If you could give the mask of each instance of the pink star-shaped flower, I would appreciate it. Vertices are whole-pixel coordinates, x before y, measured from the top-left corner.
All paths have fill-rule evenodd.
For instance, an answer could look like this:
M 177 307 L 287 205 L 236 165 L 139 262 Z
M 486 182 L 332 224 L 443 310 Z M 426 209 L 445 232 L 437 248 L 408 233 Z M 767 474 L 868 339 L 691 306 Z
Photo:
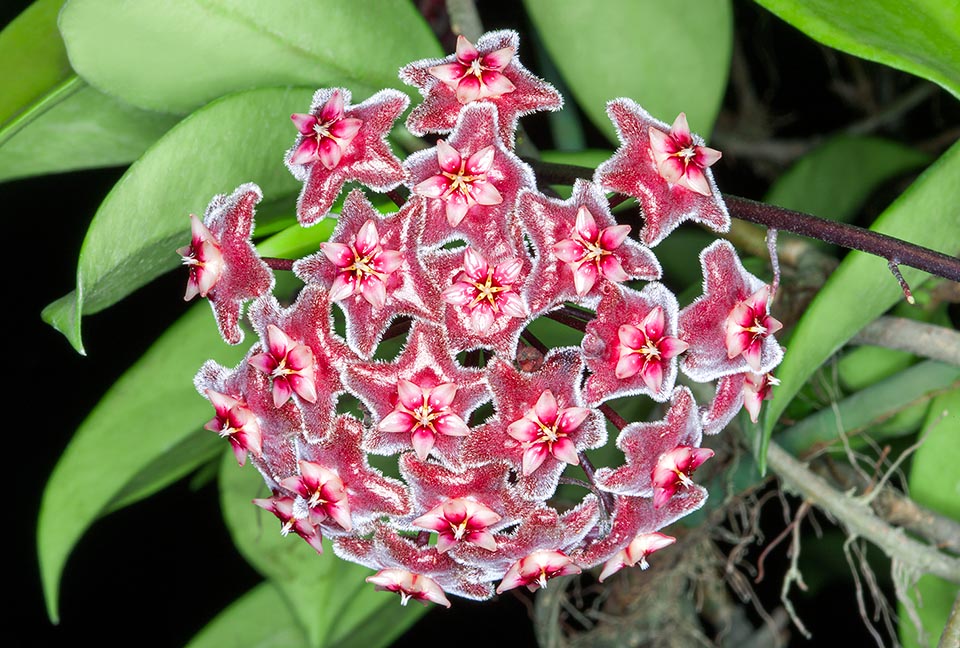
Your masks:
M 337 501 L 336 510 L 325 511 L 335 524 L 324 524 L 324 528 L 332 538 L 347 535 L 349 530 L 353 535 L 370 533 L 376 521 L 386 516 L 402 516 L 410 514 L 410 503 L 407 489 L 403 483 L 396 479 L 384 476 L 379 470 L 371 467 L 361 446 L 364 431 L 362 423 L 347 415 L 340 415 L 330 424 L 330 432 L 324 440 L 299 443 L 298 449 L 301 460 L 323 467 L 328 471 L 325 475 L 329 478 L 331 474 L 339 480 L 341 484 L 332 483 L 334 497 L 326 498 L 329 502 Z M 302 464 L 298 464 L 298 474 L 301 479 L 304 474 Z M 290 489 L 308 499 L 299 490 Z M 286 481 L 289 487 L 295 484 Z
M 642 570 L 648 569 L 649 565 L 646 559 L 649 555 L 674 543 L 677 538 L 657 532 L 639 534 L 620 552 L 605 563 L 598 580 L 602 582 L 612 574 L 626 567 L 632 567 L 639 564 Z
M 437 550 L 442 553 L 447 551 L 460 542 L 469 543 L 490 551 L 496 551 L 497 547 L 496 541 L 489 528 L 502 520 L 501 516 L 481 503 L 469 498 L 452 498 L 437 506 L 413 521 L 414 526 L 437 532 Z
M 460 439 L 469 432 L 466 424 L 472 411 L 489 398 L 488 388 L 482 370 L 464 369 L 455 363 L 445 345 L 443 334 L 438 328 L 422 323 L 415 323 L 411 328 L 405 348 L 394 362 L 355 363 L 345 368 L 345 381 L 348 389 L 358 397 L 373 414 L 374 423 L 365 441 L 366 450 L 376 454 L 390 455 L 412 448 L 423 458 L 432 453 L 446 463 L 458 464 Z
M 303 539 L 319 554 L 323 553 L 322 536 L 319 526 L 319 520 L 310 512 L 300 515 L 294 498 L 277 495 L 267 498 L 259 498 L 252 500 L 253 504 L 274 514 L 281 522 L 281 535 L 286 536 L 293 531 Z
M 673 182 L 662 175 L 657 156 L 663 157 L 668 147 L 665 141 L 679 142 L 682 132 L 678 131 L 677 136 L 667 135 L 669 128 L 665 123 L 655 119 L 632 100 L 621 98 L 608 103 L 607 112 L 617 129 L 621 144 L 612 158 L 599 166 L 594 179 L 605 188 L 637 198 L 642 207 L 645 225 L 640 234 L 641 241 L 652 248 L 684 221 L 690 220 L 704 224 L 719 232 L 729 231 L 730 221 L 727 209 L 715 185 L 710 170 L 688 163 L 686 169 L 698 179 L 692 183 L 687 175 L 681 175 Z M 691 143 L 682 150 L 699 147 L 703 141 L 685 131 Z M 710 191 L 705 195 L 698 190 L 704 186 L 698 181 L 701 174 Z M 672 161 L 680 158 L 670 158 L 661 165 L 668 170 L 675 168 Z M 651 131 L 661 132 L 666 139 L 651 140 Z M 688 185 L 697 186 L 697 190 L 691 189 Z
M 691 134 L 685 114 L 681 112 L 667 133 L 654 126 L 649 127 L 650 146 L 653 157 L 662 178 L 671 183 L 680 185 L 705 196 L 711 195 L 712 191 L 704 172 L 710 166 L 720 159 L 721 155 L 719 151 L 699 144 Z
M 514 563 L 506 573 L 497 589 L 498 594 L 524 585 L 531 592 L 547 587 L 547 581 L 560 576 L 581 573 L 581 568 L 575 564 L 566 554 L 556 550 L 538 550 Z
M 511 231 L 512 215 L 519 189 L 536 186 L 532 169 L 504 147 L 496 130 L 497 110 L 493 105 L 481 103 L 464 109 L 451 136 L 436 147 L 411 154 L 403 164 L 409 176 L 407 183 L 414 192 L 427 198 L 427 218 L 421 243 L 426 246 L 437 246 L 455 239 L 462 239 L 486 255 L 520 249 L 522 242 L 515 240 Z
M 425 208 L 424 199 L 413 197 L 395 214 L 387 216 L 378 213 L 358 188 L 347 196 L 329 243 L 321 244 L 322 251 L 294 262 L 294 271 L 304 282 L 318 284 L 330 289 L 330 297 L 343 311 L 347 320 L 346 337 L 351 349 L 367 359 L 372 355 L 387 328 L 396 317 L 403 315 L 439 322 L 443 306 L 438 289 L 426 278 L 420 263 L 418 241 L 423 227 Z
M 440 293 L 444 303 L 443 320 L 444 332 L 450 352 L 481 348 L 492 349 L 497 353 L 512 357 L 515 353 L 520 334 L 526 324 L 528 310 L 522 296 L 531 265 L 528 255 L 513 253 L 487 257 L 474 248 L 435 249 L 422 254 L 421 261 L 426 274 Z
M 521 116 L 542 110 L 558 111 L 564 104 L 561 95 L 549 84 L 530 73 L 517 59 L 519 40 L 517 32 L 504 30 L 487 33 L 480 37 L 475 48 L 463 35 L 458 38 L 456 53 L 443 59 L 427 59 L 414 62 L 401 69 L 400 78 L 407 84 L 417 87 L 424 97 L 424 102 L 412 111 L 406 123 L 411 132 L 420 136 L 430 133 L 447 133 L 453 129 L 462 107 L 482 102 L 496 105 L 498 112 L 498 130 L 501 140 L 512 149 L 514 145 L 514 132 Z
M 219 421 L 222 407 L 229 403 L 214 394 L 222 395 L 243 405 L 232 413 L 244 415 L 239 419 L 229 416 L 222 422 L 219 432 L 223 432 L 228 424 L 234 428 L 239 421 L 245 419 L 244 432 L 248 433 L 245 441 L 251 453 L 251 461 L 263 475 L 272 489 L 277 490 L 281 480 L 297 471 L 297 455 L 296 440 L 304 434 L 303 415 L 293 400 L 289 400 L 280 407 L 275 406 L 270 378 L 244 360 L 235 368 L 228 369 L 211 360 L 204 364 L 195 377 L 194 382 L 197 391 L 211 400 L 218 415 L 208 424 L 210 429 Z M 241 438 L 232 432 L 229 438 L 239 462 Z M 259 453 L 253 450 L 252 420 L 257 422 Z M 255 345 L 248 357 L 257 350 L 259 345 Z
M 765 283 L 744 269 L 732 245 L 728 241 L 718 240 L 703 250 L 700 256 L 704 277 L 703 294 L 680 312 L 678 323 L 679 337 L 690 346 L 680 363 L 680 370 L 696 382 L 707 382 L 723 376 L 750 371 L 764 373 L 771 371 L 782 359 L 783 351 L 771 333 L 780 329 L 781 324 L 768 315 L 768 293 Z
M 267 327 L 265 351 L 255 354 L 249 359 L 249 363 L 270 377 L 273 382 L 273 393 L 275 406 L 280 407 L 290 399 L 294 393 L 308 403 L 315 403 L 317 399 L 315 379 L 315 361 L 312 351 L 307 345 L 293 341 L 277 326 L 270 323 Z
M 411 538 L 400 535 L 384 522 L 376 524 L 373 539 L 350 537 L 336 538 L 333 545 L 336 553 L 345 559 L 377 569 L 400 569 L 432 579 L 444 592 L 475 600 L 484 600 L 492 597 L 493 589 L 481 568 L 460 564 L 453 559 L 450 551 L 442 553 L 434 546 L 416 544 Z
M 354 181 L 380 192 L 391 190 L 403 181 L 405 174 L 400 162 L 392 153 L 386 139 L 395 121 L 409 104 L 408 96 L 396 90 L 382 90 L 358 105 L 350 106 L 351 92 L 343 88 L 319 89 L 314 95 L 309 114 L 294 114 L 292 118 L 299 131 L 299 138 L 286 155 L 285 162 L 294 177 L 305 183 L 298 201 L 297 216 L 303 226 L 314 225 L 326 216 L 346 182 Z
M 221 438 L 228 438 L 240 466 L 244 466 L 248 452 L 258 457 L 262 457 L 262 436 L 259 422 L 256 416 L 243 400 L 223 394 L 211 389 L 206 389 L 205 394 L 215 409 L 215 417 L 204 425 L 204 429 L 217 432 Z
M 567 300 L 594 307 L 600 293 L 599 288 L 607 282 L 617 283 L 631 279 L 655 280 L 661 276 L 661 269 L 656 257 L 649 249 L 627 237 L 629 226 L 616 224 L 605 195 L 599 185 L 579 179 L 574 184 L 572 197 L 565 201 L 549 198 L 535 191 L 523 190 L 518 198 L 516 214 L 522 228 L 529 236 L 537 255 L 531 274 L 536 279 L 528 285 L 527 298 L 532 312 L 540 312 Z
M 619 397 L 646 394 L 659 402 L 666 401 L 672 392 L 677 372 L 676 357 L 686 349 L 688 345 L 676 337 L 678 306 L 674 294 L 660 283 L 650 283 L 639 292 L 625 287 L 611 286 L 605 288 L 597 310 L 597 317 L 587 325 L 582 347 L 590 373 L 585 388 L 586 401 L 592 405 Z
M 374 575 L 366 578 L 366 582 L 374 584 L 378 591 L 387 591 L 398 593 L 401 597 L 401 605 L 406 606 L 411 599 L 427 605 L 429 601 L 449 608 L 451 604 L 444 594 L 443 589 L 431 578 L 400 569 L 382 569 Z
M 654 494 L 655 486 L 651 476 L 662 456 L 679 446 L 699 447 L 702 435 L 698 408 L 690 391 L 687 387 L 679 387 L 674 390 L 666 417 L 660 421 L 645 423 L 633 423 L 624 427 L 617 439 L 617 447 L 623 450 L 627 464 L 615 469 L 599 468 L 595 474 L 597 487 L 618 494 L 634 496 L 649 497 Z
M 343 482 L 336 473 L 317 463 L 301 460 L 299 464 L 299 474 L 283 479 L 280 485 L 303 499 L 318 524 L 330 519 L 345 531 L 350 532 L 352 527 L 348 497 Z
M 694 485 L 690 477 L 699 466 L 715 454 L 712 449 L 684 446 L 679 446 L 661 455 L 652 473 L 651 478 L 654 489 L 654 507 L 659 508 L 675 495 L 678 490 L 690 488 Z
M 472 433 L 466 442 L 463 454 L 466 465 L 475 466 L 490 462 L 509 460 L 520 472 L 515 489 L 531 499 L 545 499 L 554 493 L 561 473 L 575 458 L 580 450 L 602 446 L 606 436 L 603 421 L 598 412 L 584 409 L 579 387 L 583 368 L 583 360 L 578 350 L 571 348 L 555 348 L 546 355 L 542 367 L 535 373 L 524 373 L 515 369 L 512 362 L 496 357 L 489 362 L 487 369 L 497 415 Z
M 779 385 L 780 381 L 770 373 L 760 374 L 755 374 L 751 372 L 746 374 L 743 389 L 743 396 L 744 406 L 747 410 L 753 423 L 757 423 L 761 407 L 763 401 L 772 398 L 772 388 Z
M 286 369 L 265 371 L 274 364 L 264 357 L 251 356 L 251 363 L 273 379 L 274 398 L 282 403 L 288 390 L 297 394 L 299 407 L 303 410 L 308 435 L 316 439 L 325 436 L 335 411 L 336 398 L 343 390 L 339 368 L 355 358 L 345 343 L 334 335 L 328 292 L 323 288 L 312 283 L 303 288 L 292 306 L 284 310 L 273 296 L 265 296 L 251 306 L 249 316 L 262 341 L 262 351 L 279 364 L 279 358 L 287 357 Z M 311 399 L 298 392 L 293 376 L 310 377 Z M 274 340 L 280 340 L 277 331 L 282 332 L 285 345 L 274 344 Z M 290 362 L 290 352 L 295 354 L 294 363 Z M 279 356 L 280 351 L 286 351 L 286 356 Z M 289 369 L 294 373 L 283 373 Z
M 256 184 L 249 183 L 240 186 L 230 195 L 223 194 L 215 196 L 207 207 L 203 222 L 191 214 L 192 244 L 177 250 L 190 270 L 185 297 L 188 301 L 198 294 L 209 299 L 222 337 L 230 344 L 238 344 L 244 340 L 244 333 L 238 324 L 244 302 L 254 299 L 271 291 L 274 284 L 274 277 L 270 269 L 260 258 L 250 240 L 253 232 L 255 206 L 262 198 L 262 192 Z

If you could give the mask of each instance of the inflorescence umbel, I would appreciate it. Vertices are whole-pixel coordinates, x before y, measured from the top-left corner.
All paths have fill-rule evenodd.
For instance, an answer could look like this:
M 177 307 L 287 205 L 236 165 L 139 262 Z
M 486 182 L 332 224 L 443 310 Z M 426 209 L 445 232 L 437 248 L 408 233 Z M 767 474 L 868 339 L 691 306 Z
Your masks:
M 719 240 L 702 251 L 703 294 L 682 311 L 674 294 L 660 282 L 661 266 L 651 249 L 687 219 L 724 232 L 730 219 L 709 167 L 721 156 L 690 131 L 683 113 L 671 125 L 657 120 L 629 99 L 616 99 L 607 106 L 622 144 L 590 181 L 578 180 L 568 201 L 543 194 L 532 169 L 514 154 L 514 132 L 521 115 L 562 107 L 560 94 L 519 64 L 516 32 L 487 33 L 474 45 L 461 36 L 453 56 L 410 63 L 399 76 L 425 96 L 406 121 L 411 133 L 441 135 L 435 147 L 398 160 L 384 139 L 409 101 L 397 90 L 383 90 L 355 106 L 345 88 L 318 89 L 309 112 L 292 116 L 297 135 L 284 162 L 304 185 L 297 216 L 304 227 L 326 218 L 347 181 L 381 193 L 406 185 L 410 195 L 394 214 L 376 211 L 361 188 L 348 193 L 329 242 L 291 267 L 306 286 L 286 308 L 272 294 L 273 272 L 249 242 L 260 190 L 252 183 L 213 200 L 203 221 L 192 216 L 192 243 L 180 251 L 190 272 L 186 297 L 209 298 L 225 340 L 238 344 L 243 305 L 259 339 L 235 369 L 207 362 L 194 381 L 216 412 L 206 427 L 228 439 L 241 466 L 249 456 L 273 494 L 255 502 L 320 552 L 326 536 L 338 556 L 378 571 L 366 580 L 403 598 L 450 606 L 447 594 L 480 600 L 521 585 L 535 591 L 551 578 L 602 565 L 600 580 L 627 566 L 647 567 L 647 556 L 675 541 L 658 530 L 703 505 L 707 494 L 692 475 L 714 452 L 700 446 L 704 434 L 718 433 L 745 406 L 753 421 L 776 379 L 769 374 L 782 360 L 769 287 L 743 268 L 732 245 Z M 593 468 L 584 452 L 608 444 L 604 405 L 613 398 L 642 395 L 664 404 L 666 416 L 657 422 L 617 422 L 624 465 Z M 576 304 L 584 336 L 581 346 L 547 349 L 527 331 L 532 321 Z M 638 199 L 645 226 L 631 238 L 629 226 L 617 223 L 606 197 L 611 190 Z M 565 473 L 579 465 L 589 481 L 579 502 L 559 510 L 552 499 Z M 405 347 L 392 361 L 374 359 L 378 346 L 400 321 L 411 321 Z M 714 401 L 698 406 L 689 388 L 677 385 L 678 371 L 694 382 L 718 381 Z M 399 478 L 386 476 L 367 462 L 370 454 L 395 458 Z M 361 416 L 337 412 L 345 395 L 359 400 Z M 334 303 L 346 318 L 345 340 L 333 332 Z

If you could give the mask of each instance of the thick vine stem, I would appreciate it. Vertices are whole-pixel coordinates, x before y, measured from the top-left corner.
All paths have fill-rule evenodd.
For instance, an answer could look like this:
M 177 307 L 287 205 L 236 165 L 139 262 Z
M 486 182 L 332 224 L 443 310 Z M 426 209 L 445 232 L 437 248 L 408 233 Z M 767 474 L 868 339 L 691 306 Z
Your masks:
M 920 357 L 924 357 L 955 365 L 960 367 L 960 332 L 943 327 L 905 318 L 885 316 L 877 319 L 866 326 L 851 339 L 852 344 L 879 346 L 909 352 Z
M 887 555 L 922 573 L 929 573 L 954 583 L 960 583 L 960 560 L 946 555 L 927 545 L 911 539 L 900 529 L 893 528 L 875 514 L 868 504 L 857 500 L 835 489 L 822 478 L 810 471 L 805 465 L 775 443 L 771 441 L 767 455 L 768 465 L 781 479 L 786 487 L 798 493 L 818 507 L 828 512 L 841 522 L 851 534 L 864 538 L 881 548 Z
M 732 217 L 782 231 L 786 231 L 872 254 L 883 258 L 895 265 L 907 265 L 950 280 L 960 282 L 960 259 L 889 236 L 852 225 L 828 220 L 800 212 L 769 205 L 733 195 L 724 194 L 724 199 Z M 544 162 L 537 160 L 526 159 L 542 182 L 549 184 L 571 184 L 578 178 L 592 179 L 595 170 L 585 167 Z

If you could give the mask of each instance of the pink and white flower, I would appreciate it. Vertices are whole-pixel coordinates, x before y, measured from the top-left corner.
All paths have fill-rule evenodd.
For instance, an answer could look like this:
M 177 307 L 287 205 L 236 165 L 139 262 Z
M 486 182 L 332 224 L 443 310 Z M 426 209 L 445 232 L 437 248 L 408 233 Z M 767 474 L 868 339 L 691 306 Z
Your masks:
M 336 473 L 314 462 L 299 460 L 300 474 L 283 479 L 280 484 L 283 488 L 296 493 L 304 499 L 313 516 L 314 521 L 319 523 L 329 518 L 346 531 L 350 531 L 352 527 L 349 504 L 346 490 L 342 481 Z
M 570 435 L 576 431 L 590 413 L 589 409 L 581 407 L 560 408 L 553 393 L 549 389 L 542 392 L 534 407 L 527 411 L 525 415 L 507 426 L 507 434 L 521 442 L 523 450 L 522 467 L 524 475 L 529 475 L 540 467 L 549 454 L 560 461 L 573 465 L 579 465 L 577 449 Z
M 356 182 L 382 193 L 394 189 L 404 180 L 405 173 L 398 158 L 393 154 L 386 139 L 395 121 L 409 104 L 409 98 L 397 90 L 381 90 L 361 103 L 351 106 L 351 93 L 345 88 L 324 88 L 315 92 L 309 114 L 293 114 L 292 118 L 299 131 L 297 140 L 286 154 L 285 162 L 292 175 L 304 183 L 297 205 L 297 217 L 302 226 L 311 226 L 325 218 L 347 182 Z
M 430 387 L 424 388 L 408 380 L 400 379 L 397 385 L 397 402 L 394 410 L 379 422 L 379 429 L 385 432 L 410 434 L 412 444 L 417 456 L 424 461 L 432 449 L 438 434 L 449 436 L 467 436 L 469 430 L 464 420 L 450 409 L 457 393 L 457 386 L 452 383 L 443 383 Z
M 732 359 L 742 354 L 754 372 L 760 372 L 763 341 L 781 329 L 783 324 L 769 315 L 769 306 L 770 296 L 769 287 L 765 285 L 746 299 L 740 302 L 732 309 L 725 322 L 725 342 L 728 358 Z
M 399 569 L 382 569 L 374 575 L 366 578 L 366 582 L 374 584 L 378 591 L 387 591 L 398 593 L 401 597 L 401 605 L 406 606 L 411 599 L 427 605 L 429 601 L 448 608 L 452 605 L 445 595 L 442 588 L 431 578 Z
M 244 466 L 248 451 L 259 458 L 262 454 L 262 438 L 260 426 L 256 416 L 244 401 L 206 388 L 205 393 L 215 409 L 216 415 L 204 425 L 204 429 L 217 432 L 221 438 L 226 438 L 230 442 L 239 465 Z
M 339 301 L 355 295 L 360 295 L 375 308 L 382 308 L 386 300 L 388 280 L 391 274 L 399 268 L 402 259 L 399 251 L 382 249 L 375 221 L 371 219 L 366 221 L 354 238 L 349 244 L 333 242 L 324 242 L 320 244 L 321 250 L 330 262 L 337 266 L 339 271 L 330 288 L 330 300 Z
M 616 374 L 617 378 L 624 379 L 639 374 L 649 389 L 656 394 L 660 389 L 664 376 L 663 364 L 687 349 L 688 344 L 673 336 L 665 335 L 665 323 L 664 310 L 656 305 L 638 325 L 628 324 L 621 325 L 618 331 L 620 346 Z
M 498 594 L 523 585 L 532 592 L 547 586 L 547 580 L 561 576 L 581 573 L 581 568 L 562 552 L 557 550 L 538 550 L 515 562 L 506 573 L 496 590 Z
M 681 488 L 685 489 L 692 486 L 693 482 L 690 478 L 697 468 L 714 455 L 714 451 L 708 448 L 698 448 L 686 446 L 679 446 L 663 454 L 658 460 L 651 477 L 654 489 L 654 508 L 660 508 Z
M 225 264 L 219 243 L 207 227 L 195 215 L 191 213 L 191 245 L 177 249 L 177 253 L 181 255 L 183 264 L 189 268 L 189 275 L 184 300 L 189 301 L 199 294 L 204 299 L 220 279 L 225 269 Z
M 772 388 L 779 385 L 780 381 L 770 373 L 760 374 L 746 373 L 743 388 L 743 403 L 748 412 L 753 423 L 757 423 L 761 406 L 763 401 L 772 398 Z
M 445 211 L 448 223 L 452 227 L 458 226 L 470 208 L 476 205 L 497 205 L 503 202 L 503 198 L 495 185 L 487 177 L 495 158 L 496 150 L 493 145 L 482 148 L 465 159 L 457 150 L 441 139 L 437 141 L 436 149 L 440 173 L 421 182 L 413 188 L 414 193 L 433 199 L 437 199 L 445 203 Z
M 700 167 L 695 160 L 710 160 L 713 154 L 703 153 L 697 156 L 696 147 L 706 150 L 699 138 L 690 134 L 688 129 L 678 131 L 679 140 L 666 133 L 671 127 L 652 116 L 630 99 L 620 98 L 607 103 L 607 112 L 616 127 L 621 144 L 612 157 L 597 168 L 594 179 L 606 189 L 635 197 L 643 208 L 644 225 L 639 234 L 641 242 L 650 247 L 655 246 L 684 221 L 692 221 L 704 224 L 718 232 L 727 232 L 730 226 L 729 214 L 720 194 L 713 185 L 712 173 L 708 167 Z M 685 172 L 677 177 L 674 172 L 678 164 L 683 167 L 690 150 L 694 153 L 684 168 Z M 668 175 L 664 176 L 656 156 L 667 156 L 662 164 Z M 705 183 L 708 191 L 701 193 Z
M 353 117 L 346 117 L 344 109 L 344 99 L 340 90 L 335 89 L 316 115 L 295 113 L 291 117 L 302 137 L 300 144 L 294 150 L 290 158 L 290 164 L 305 164 L 319 160 L 328 169 L 332 169 L 339 164 L 344 152 L 357 134 L 363 124 L 363 120 Z
M 486 506 L 468 497 L 447 500 L 413 521 L 414 526 L 434 531 L 438 534 L 436 548 L 442 554 L 462 542 L 478 546 L 489 551 L 496 551 L 497 543 L 489 528 L 501 521 L 502 517 Z
M 307 402 L 314 403 L 317 399 L 314 356 L 310 348 L 304 344 L 292 341 L 278 326 L 271 324 L 267 326 L 267 350 L 250 357 L 248 361 L 251 365 L 271 377 L 273 381 L 273 394 L 275 406 L 280 407 L 295 393 Z
M 630 231 L 630 225 L 616 225 L 599 229 L 591 212 L 582 205 L 577 212 L 576 223 L 568 239 L 561 240 L 552 247 L 552 251 L 559 259 L 567 264 L 573 273 L 577 294 L 582 296 L 591 290 L 597 279 L 601 275 L 610 281 L 616 283 L 625 281 L 630 277 L 624 270 L 618 258 L 611 253 L 620 247 Z
M 457 40 L 455 62 L 430 67 L 428 72 L 456 93 L 457 99 L 462 105 L 478 99 L 495 98 L 514 91 L 516 87 L 502 72 L 512 59 L 515 52 L 513 47 L 504 47 L 482 55 L 467 38 L 461 34 Z
M 658 532 L 638 534 L 626 547 L 606 562 L 598 578 L 599 582 L 603 582 L 608 577 L 625 567 L 632 567 L 639 564 L 642 570 L 650 568 L 646 558 L 653 553 L 674 543 L 677 539 Z
M 273 273 L 258 255 L 251 241 L 253 231 L 255 207 L 263 197 L 258 185 L 250 183 L 240 186 L 231 194 L 215 195 L 207 207 L 203 221 L 191 214 L 191 244 L 177 250 L 190 272 L 184 299 L 189 300 L 198 295 L 207 298 L 212 308 L 222 337 L 230 344 L 239 344 L 245 336 L 239 322 L 245 303 L 269 292 L 274 286 Z
M 274 514 L 282 522 L 281 535 L 286 536 L 293 531 L 302 538 L 319 554 L 323 554 L 322 536 L 318 525 L 319 521 L 309 512 L 298 511 L 295 499 L 288 497 L 274 496 L 270 498 L 262 498 L 254 499 L 253 503 L 261 508 Z M 303 514 L 298 516 L 298 512 Z
M 417 87 L 424 98 L 423 102 L 412 110 L 406 122 L 408 130 L 419 137 L 428 133 L 447 133 L 454 127 L 461 109 L 465 104 L 479 102 L 495 104 L 498 109 L 498 131 L 503 142 L 512 149 L 514 142 L 514 134 L 519 117 L 542 110 L 559 110 L 563 104 L 562 96 L 550 85 L 527 70 L 518 59 L 519 36 L 514 30 L 487 32 L 479 38 L 474 46 L 462 36 L 458 38 L 457 52 L 442 59 L 425 59 L 408 64 L 400 70 L 400 78 L 407 84 Z
M 654 126 L 649 126 L 650 151 L 662 178 L 669 182 L 674 183 L 706 196 L 710 195 L 711 189 L 704 172 L 706 168 L 712 165 L 722 157 L 720 151 L 701 145 L 695 141 L 690 131 L 685 114 L 681 112 L 667 133 Z
M 482 334 L 490 329 L 496 319 L 503 316 L 510 318 L 522 318 L 526 316 L 526 308 L 516 288 L 523 263 L 518 257 L 505 260 L 495 266 L 491 266 L 481 255 L 471 248 L 467 248 L 464 253 L 462 270 L 452 285 L 443 292 L 443 299 L 448 303 L 461 308 L 469 315 L 470 328 L 477 334 Z

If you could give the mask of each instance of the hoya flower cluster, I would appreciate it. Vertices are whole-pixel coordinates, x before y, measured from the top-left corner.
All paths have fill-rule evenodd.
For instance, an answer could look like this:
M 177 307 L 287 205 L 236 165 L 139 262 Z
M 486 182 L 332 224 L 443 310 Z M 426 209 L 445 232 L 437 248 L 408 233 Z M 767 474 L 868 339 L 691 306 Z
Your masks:
M 767 285 L 745 271 L 730 244 L 719 240 L 702 251 L 703 294 L 685 309 L 659 280 L 662 270 L 651 248 L 687 219 L 725 232 L 730 220 L 709 168 L 721 156 L 690 132 L 683 113 L 669 127 L 628 99 L 612 100 L 607 111 L 619 131 L 621 146 L 590 181 L 578 181 L 569 200 L 552 198 L 513 149 L 518 118 L 533 111 L 560 109 L 560 94 L 519 64 L 517 33 L 500 30 L 471 43 L 460 36 L 455 55 L 410 63 L 399 77 L 420 90 L 425 100 L 410 113 L 405 126 L 416 135 L 438 134 L 436 145 L 399 161 L 385 138 L 409 102 L 403 93 L 386 89 L 356 105 L 345 88 L 319 89 L 308 112 L 292 116 L 297 135 L 286 157 L 287 167 L 304 183 L 297 214 L 304 227 L 326 218 L 347 182 L 408 197 L 396 213 L 380 214 L 360 188 L 347 194 L 330 240 L 291 267 L 305 285 L 292 305 L 284 308 L 272 294 L 273 272 L 249 242 L 260 190 L 252 183 L 213 200 L 202 222 L 193 216 L 191 244 L 180 251 L 190 271 L 186 295 L 209 298 L 224 339 L 241 343 L 240 315 L 244 304 L 259 338 L 235 369 L 207 362 L 195 381 L 216 412 L 206 427 L 230 441 L 241 466 L 249 457 L 273 493 L 254 502 L 280 519 L 283 533 L 294 532 L 320 552 L 326 536 L 339 556 L 376 570 L 368 582 L 402 596 L 449 606 L 448 594 L 479 600 L 522 585 L 535 590 L 554 577 L 600 566 L 600 580 L 628 565 L 646 568 L 648 555 L 674 542 L 659 530 L 702 505 L 707 494 L 691 476 L 714 453 L 700 446 L 703 435 L 717 433 L 745 405 L 753 419 L 776 381 L 769 373 L 781 359 Z M 626 463 L 594 469 L 584 454 L 609 442 L 601 406 L 612 398 L 645 395 L 667 407 L 663 420 L 625 424 L 616 440 Z M 525 333 L 532 321 L 569 303 L 592 311 L 581 346 L 530 352 L 540 344 Z M 610 213 L 608 191 L 633 196 L 640 203 L 645 226 L 634 235 Z M 552 499 L 562 478 L 580 465 L 591 483 L 577 504 L 558 510 Z M 677 386 L 678 371 L 697 382 L 719 381 L 714 401 L 698 406 L 688 388 Z M 403 350 L 391 361 L 373 359 L 380 342 L 405 330 L 401 322 L 411 322 Z M 392 457 L 399 479 L 371 467 L 369 455 Z M 346 339 L 333 332 L 333 305 L 346 317 Z M 361 415 L 342 414 L 347 397 L 359 400 Z

